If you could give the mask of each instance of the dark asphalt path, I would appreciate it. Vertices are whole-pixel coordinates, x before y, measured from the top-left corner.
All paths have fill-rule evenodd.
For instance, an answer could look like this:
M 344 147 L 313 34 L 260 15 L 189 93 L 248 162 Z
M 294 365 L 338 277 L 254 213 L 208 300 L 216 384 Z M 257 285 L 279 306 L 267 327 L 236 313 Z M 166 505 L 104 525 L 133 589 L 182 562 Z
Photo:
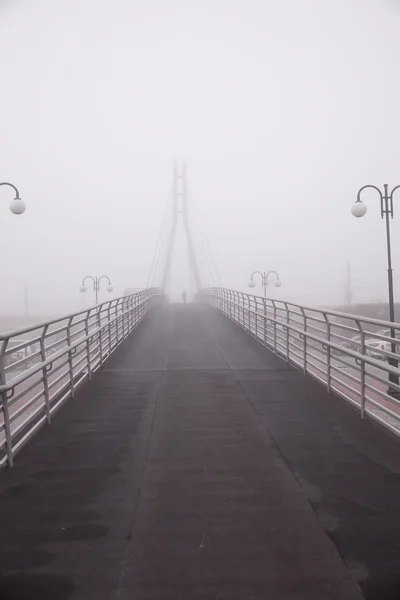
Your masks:
M 157 309 L 59 413 L 52 426 L 43 430 L 17 458 L 15 469 L 0 473 L 0 600 L 194 600 L 362 600 L 392 600 L 400 598 L 399 558 L 400 522 L 399 514 L 400 466 L 398 442 L 370 422 L 361 422 L 352 409 L 257 344 L 211 308 L 192 305 L 171 305 Z

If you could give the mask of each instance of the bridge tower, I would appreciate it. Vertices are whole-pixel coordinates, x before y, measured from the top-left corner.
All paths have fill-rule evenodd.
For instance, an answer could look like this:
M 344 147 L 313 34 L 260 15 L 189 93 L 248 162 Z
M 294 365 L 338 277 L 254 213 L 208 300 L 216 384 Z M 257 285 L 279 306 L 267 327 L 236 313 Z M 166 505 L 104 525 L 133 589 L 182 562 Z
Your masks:
M 178 163 L 175 159 L 173 173 L 172 202 L 172 225 L 169 234 L 166 250 L 166 257 L 161 282 L 161 288 L 165 289 L 167 285 L 171 272 L 172 257 L 179 217 L 179 215 L 182 215 L 183 226 L 185 231 L 189 262 L 189 268 L 194 280 L 196 291 L 202 289 L 202 284 L 199 266 L 195 251 L 191 229 L 188 214 L 188 193 L 186 163 L 183 161 L 179 169 Z

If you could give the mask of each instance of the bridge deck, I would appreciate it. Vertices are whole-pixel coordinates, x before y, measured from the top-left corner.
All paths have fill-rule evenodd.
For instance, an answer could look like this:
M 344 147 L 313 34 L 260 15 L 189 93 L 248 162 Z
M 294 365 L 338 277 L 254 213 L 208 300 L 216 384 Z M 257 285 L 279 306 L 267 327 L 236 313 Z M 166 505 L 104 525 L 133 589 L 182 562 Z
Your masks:
M 155 311 L 55 418 L 53 426 L 42 431 L 18 457 L 15 468 L 0 474 L 0 598 L 8 600 L 92 600 L 189 600 L 193 598 L 227 600 L 320 600 L 393 599 L 400 597 L 399 560 L 400 539 L 399 478 L 400 463 L 397 442 L 371 422 L 364 422 L 338 399 L 329 398 L 322 388 L 261 347 L 211 308 L 188 305 L 173 305 Z

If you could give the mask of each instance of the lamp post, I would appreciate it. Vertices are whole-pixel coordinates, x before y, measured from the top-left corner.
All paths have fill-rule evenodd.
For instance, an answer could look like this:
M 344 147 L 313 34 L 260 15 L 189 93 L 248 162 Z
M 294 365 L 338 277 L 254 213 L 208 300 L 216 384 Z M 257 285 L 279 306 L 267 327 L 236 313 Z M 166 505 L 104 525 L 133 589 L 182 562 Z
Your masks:
M 100 288 L 100 282 L 102 279 L 106 279 L 108 281 L 107 292 L 111 292 L 113 291 L 113 287 L 111 284 L 110 278 L 104 275 L 99 277 L 86 276 L 82 281 L 82 283 L 80 287 L 80 291 L 83 293 L 87 291 L 87 287 L 86 287 L 85 283 L 87 279 L 91 279 L 93 282 L 93 288 L 95 293 L 96 303 L 97 306 L 98 302 L 98 296 Z
M 11 201 L 10 205 L 10 209 L 13 214 L 19 215 L 24 213 L 26 208 L 24 202 L 20 197 L 18 189 L 12 184 L 7 182 L 0 182 L 0 186 L 7 186 L 12 188 L 15 192 L 15 198 Z
M 393 275 L 392 266 L 391 248 L 390 225 L 390 221 L 389 217 L 393 219 L 393 200 L 394 194 L 400 187 L 400 185 L 395 186 L 389 193 L 388 184 L 384 184 L 383 191 L 375 185 L 368 184 L 362 187 L 358 192 L 356 201 L 353 205 L 351 211 L 354 216 L 359 218 L 364 216 L 367 211 L 367 206 L 361 200 L 361 195 L 365 189 L 373 189 L 377 191 L 380 199 L 381 215 L 381 219 L 385 218 L 386 226 L 387 256 L 388 270 L 389 319 L 391 323 L 395 323 L 394 304 Z M 400 398 L 400 391 L 391 387 L 390 382 L 399 385 L 399 376 L 389 373 L 389 382 L 388 394 L 396 398 Z M 397 359 L 390 357 L 388 360 L 389 365 L 398 368 L 399 364 Z M 391 353 L 396 355 L 396 345 L 392 340 L 391 347 Z M 394 328 L 391 328 L 391 336 L 394 340 L 396 333 Z
M 255 274 L 256 275 L 260 275 L 261 279 L 261 282 L 264 288 L 264 297 L 266 297 L 267 293 L 268 281 L 268 277 L 271 275 L 275 275 L 276 279 L 274 283 L 275 287 L 280 287 L 282 284 L 276 271 L 263 272 L 263 273 L 259 271 L 254 271 L 251 276 L 251 278 L 248 284 L 250 288 L 254 288 L 256 284 L 255 283 L 253 279 Z

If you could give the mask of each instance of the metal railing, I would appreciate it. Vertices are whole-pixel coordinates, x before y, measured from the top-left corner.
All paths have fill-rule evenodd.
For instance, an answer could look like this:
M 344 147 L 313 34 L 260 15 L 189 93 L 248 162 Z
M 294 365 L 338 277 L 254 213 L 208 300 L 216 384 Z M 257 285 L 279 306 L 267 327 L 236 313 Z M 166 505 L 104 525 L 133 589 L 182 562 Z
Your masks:
M 0 335 L 0 466 L 12 466 L 16 454 L 45 423 L 50 424 L 52 417 L 68 398 L 73 397 L 78 386 L 91 376 L 138 325 L 153 305 L 165 299 L 164 293 L 156 289 L 149 289 L 106 302 L 94 307 L 56 319 Z
M 305 306 L 279 300 L 269 299 L 221 288 L 211 288 L 200 292 L 199 299 L 216 307 L 265 346 L 282 358 L 323 383 L 329 392 L 337 394 L 348 401 L 359 410 L 362 418 L 368 416 L 378 421 L 393 432 L 400 436 L 400 387 L 398 380 L 400 369 L 388 364 L 388 359 L 400 359 L 399 355 L 393 352 L 393 348 L 400 351 L 400 324 Z M 396 331 L 395 338 L 390 337 L 390 327 Z

